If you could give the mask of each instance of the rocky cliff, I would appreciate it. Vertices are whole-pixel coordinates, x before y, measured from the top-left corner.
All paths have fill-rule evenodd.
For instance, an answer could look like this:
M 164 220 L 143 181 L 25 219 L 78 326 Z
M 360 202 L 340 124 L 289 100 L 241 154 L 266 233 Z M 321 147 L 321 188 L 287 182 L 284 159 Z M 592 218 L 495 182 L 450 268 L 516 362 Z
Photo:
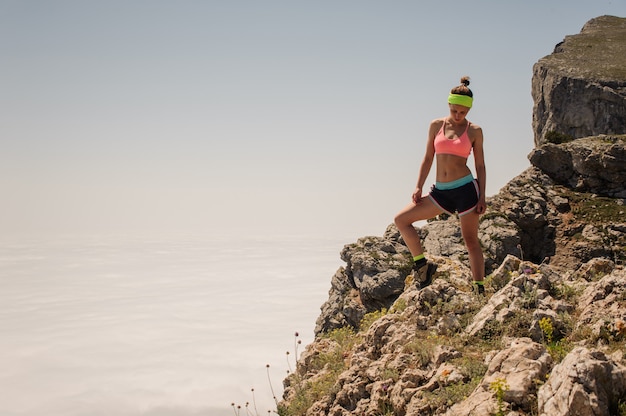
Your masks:
M 580 35 L 566 38 L 551 56 L 538 61 L 533 78 L 535 148 L 529 156 L 532 166 L 509 182 L 498 194 L 488 199 L 488 212 L 481 218 L 480 233 L 488 270 L 486 297 L 472 293 L 467 258 L 456 217 L 438 218 L 418 230 L 431 260 L 440 264 L 433 285 L 418 291 L 410 275 L 411 257 L 395 227 L 390 225 L 382 236 L 365 237 L 344 247 L 340 255 L 346 263 L 332 278 L 330 292 L 317 321 L 315 341 L 305 348 L 294 372 L 285 379 L 285 393 L 278 412 L 285 415 L 621 415 L 626 415 L 626 206 L 626 135 L 618 135 L 616 119 L 624 123 L 624 97 L 610 105 L 599 104 L 594 89 L 601 89 L 611 97 L 624 87 L 624 78 L 615 82 L 619 68 L 605 56 L 605 73 L 587 71 L 583 50 L 592 49 L 590 59 L 597 59 L 594 48 L 583 45 L 577 52 L 579 60 L 563 60 L 562 55 L 575 51 L 578 37 L 597 37 L 594 47 L 612 51 L 626 44 L 615 32 L 626 25 L 626 19 L 603 17 L 588 22 Z M 572 120 L 587 120 L 591 108 L 591 136 L 574 139 L 588 131 L 572 125 Z M 567 140 L 544 140 L 546 131 L 557 132 L 547 138 L 567 136 Z M 575 101 L 568 114 L 558 114 L 561 107 Z M 588 94 L 581 98 L 577 82 Z M 617 86 L 607 93 L 606 85 Z
M 533 67 L 532 96 L 534 100 L 533 125 L 535 145 L 540 145 L 548 142 L 561 141 L 602 134 L 626 134 L 626 19 L 610 16 L 602 16 L 589 21 L 577 35 L 569 36 L 556 46 L 552 54 L 539 60 Z

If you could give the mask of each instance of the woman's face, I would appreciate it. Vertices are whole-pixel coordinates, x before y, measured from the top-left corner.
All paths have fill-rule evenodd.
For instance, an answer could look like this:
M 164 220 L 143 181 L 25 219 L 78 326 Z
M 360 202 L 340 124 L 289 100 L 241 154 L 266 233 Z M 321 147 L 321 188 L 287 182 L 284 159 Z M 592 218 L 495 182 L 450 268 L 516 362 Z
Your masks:
M 470 109 L 470 108 L 461 105 L 455 104 L 449 104 L 450 112 L 450 116 L 454 123 L 459 123 L 463 122 L 466 116 Z

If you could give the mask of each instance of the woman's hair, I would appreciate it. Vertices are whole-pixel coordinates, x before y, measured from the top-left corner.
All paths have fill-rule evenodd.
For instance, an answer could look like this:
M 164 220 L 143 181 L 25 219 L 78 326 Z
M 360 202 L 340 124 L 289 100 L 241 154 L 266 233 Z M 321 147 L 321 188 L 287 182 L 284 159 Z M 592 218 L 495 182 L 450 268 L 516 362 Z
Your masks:
M 453 88 L 450 93 L 452 94 L 465 95 L 470 97 L 474 97 L 472 92 L 468 87 L 470 84 L 470 77 L 468 76 L 464 76 L 460 79 L 461 84 Z

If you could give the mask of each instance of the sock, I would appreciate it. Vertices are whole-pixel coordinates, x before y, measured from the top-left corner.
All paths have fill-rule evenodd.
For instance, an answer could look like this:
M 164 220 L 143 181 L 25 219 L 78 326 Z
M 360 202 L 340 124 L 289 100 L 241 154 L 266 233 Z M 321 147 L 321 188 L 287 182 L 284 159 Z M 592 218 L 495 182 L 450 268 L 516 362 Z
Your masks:
M 419 268 L 427 263 L 426 259 L 424 254 L 423 253 L 419 255 L 413 257 L 414 263 L 414 268 Z
M 481 281 L 474 281 L 475 284 L 480 286 L 484 286 L 484 280 L 479 280 Z

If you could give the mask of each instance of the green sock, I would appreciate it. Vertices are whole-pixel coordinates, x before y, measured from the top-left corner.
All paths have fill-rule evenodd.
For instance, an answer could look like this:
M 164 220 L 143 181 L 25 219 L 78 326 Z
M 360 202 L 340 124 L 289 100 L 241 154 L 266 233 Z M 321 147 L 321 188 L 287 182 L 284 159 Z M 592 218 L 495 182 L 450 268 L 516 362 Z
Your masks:
M 413 268 L 416 270 L 420 268 L 426 264 L 427 262 L 424 254 L 423 253 L 421 254 L 413 257 L 414 263 Z
M 484 280 L 479 280 L 481 281 L 474 281 L 475 284 L 481 286 L 485 285 L 484 284 Z

